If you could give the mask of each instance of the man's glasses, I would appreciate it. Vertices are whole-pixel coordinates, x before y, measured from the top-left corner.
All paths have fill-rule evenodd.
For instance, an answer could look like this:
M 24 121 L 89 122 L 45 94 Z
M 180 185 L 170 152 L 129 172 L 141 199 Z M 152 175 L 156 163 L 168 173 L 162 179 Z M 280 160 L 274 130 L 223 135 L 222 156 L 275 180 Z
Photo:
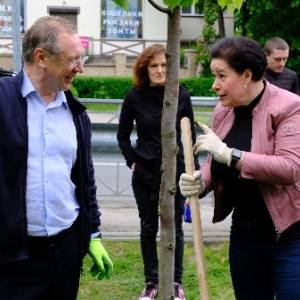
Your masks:
M 70 60 L 64 57 L 57 55 L 56 56 L 70 63 L 70 65 L 72 69 L 74 68 L 80 64 L 84 65 L 88 59 L 90 57 L 88 56 L 81 57 L 79 58 L 74 60 Z
M 81 57 L 79 58 L 74 60 L 70 60 L 64 57 L 58 55 L 49 51 L 45 50 L 47 52 L 51 54 L 49 55 L 53 55 L 58 57 L 59 58 L 64 60 L 65 61 L 69 62 L 72 69 L 79 65 L 80 64 L 84 65 L 88 59 L 90 57 L 88 56 Z

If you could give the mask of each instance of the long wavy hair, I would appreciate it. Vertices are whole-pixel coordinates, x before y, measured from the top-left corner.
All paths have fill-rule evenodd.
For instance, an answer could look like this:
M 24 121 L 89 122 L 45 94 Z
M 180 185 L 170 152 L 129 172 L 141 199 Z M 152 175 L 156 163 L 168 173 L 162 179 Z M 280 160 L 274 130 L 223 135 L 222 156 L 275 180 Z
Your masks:
M 137 58 L 133 66 L 133 70 L 134 78 L 133 78 L 135 86 L 139 89 L 140 89 L 146 86 L 149 86 L 150 82 L 148 71 L 147 67 L 149 63 L 156 55 L 165 54 L 166 50 L 164 46 L 160 44 L 153 44 L 145 49 Z

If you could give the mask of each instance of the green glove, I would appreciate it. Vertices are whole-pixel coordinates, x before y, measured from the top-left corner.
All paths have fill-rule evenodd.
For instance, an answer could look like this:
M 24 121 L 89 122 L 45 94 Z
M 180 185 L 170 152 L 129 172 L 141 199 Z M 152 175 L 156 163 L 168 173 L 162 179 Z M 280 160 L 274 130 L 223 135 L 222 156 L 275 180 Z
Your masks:
M 110 278 L 113 272 L 113 264 L 110 258 L 101 242 L 101 238 L 92 238 L 90 242 L 90 245 L 88 253 L 90 255 L 94 262 L 94 264 L 90 270 L 92 276 L 95 277 L 98 273 L 98 280 L 102 280 L 105 276 L 108 280 Z

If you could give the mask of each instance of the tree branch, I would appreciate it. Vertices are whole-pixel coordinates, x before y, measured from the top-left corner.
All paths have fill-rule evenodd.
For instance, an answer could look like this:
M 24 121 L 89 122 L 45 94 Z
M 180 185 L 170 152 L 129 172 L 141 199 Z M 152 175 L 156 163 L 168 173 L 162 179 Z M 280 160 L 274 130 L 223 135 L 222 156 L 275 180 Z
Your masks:
M 173 13 L 172 12 L 169 8 L 165 8 L 159 5 L 154 1 L 152 0 L 148 0 L 149 3 L 155 8 L 161 12 L 169 14 Z

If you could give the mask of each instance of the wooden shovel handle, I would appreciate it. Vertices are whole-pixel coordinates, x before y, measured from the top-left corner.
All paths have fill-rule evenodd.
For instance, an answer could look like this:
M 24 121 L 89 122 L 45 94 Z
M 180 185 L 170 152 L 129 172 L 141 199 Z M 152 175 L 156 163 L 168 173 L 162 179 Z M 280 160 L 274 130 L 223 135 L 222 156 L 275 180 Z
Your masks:
M 195 254 L 196 258 L 198 283 L 200 296 L 200 300 L 209 300 L 209 293 L 208 289 L 206 268 L 205 261 L 204 248 L 202 232 L 201 220 L 200 207 L 199 202 L 198 195 L 194 195 L 189 197 L 192 216 L 192 222 L 194 241 Z M 182 138 L 184 153 L 185 169 L 187 174 L 193 175 L 195 168 L 194 160 L 192 139 L 191 130 L 191 124 L 189 118 L 185 117 L 181 119 L 181 124 Z

